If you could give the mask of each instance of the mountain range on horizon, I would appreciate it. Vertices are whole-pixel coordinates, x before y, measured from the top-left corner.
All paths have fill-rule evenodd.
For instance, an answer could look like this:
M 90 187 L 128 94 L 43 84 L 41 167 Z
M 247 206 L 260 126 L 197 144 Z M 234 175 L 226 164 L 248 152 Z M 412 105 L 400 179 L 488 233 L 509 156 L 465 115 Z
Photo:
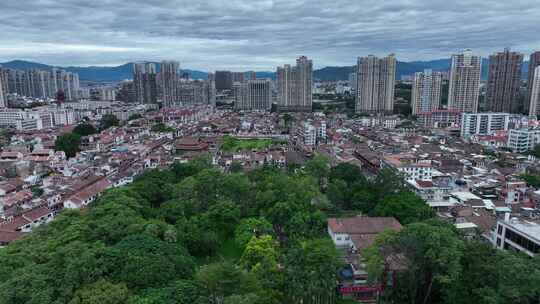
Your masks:
M 69 66 L 67 67 L 55 66 L 23 60 L 13 60 L 4 63 L 0 63 L 0 66 L 13 69 L 25 70 L 34 69 L 49 70 L 56 67 L 70 72 L 77 73 L 81 81 L 106 82 L 117 82 L 123 80 L 132 78 L 132 62 L 117 66 L 91 66 L 85 67 Z M 406 62 L 398 61 L 396 69 L 396 79 L 400 79 L 404 76 L 413 74 L 428 69 L 439 71 L 446 71 L 450 69 L 451 59 L 438 59 L 429 61 L 418 61 Z M 350 73 L 354 71 L 354 66 L 330 66 L 314 70 L 314 78 L 323 81 L 347 80 Z M 187 73 L 194 79 L 207 79 L 208 73 L 204 71 L 187 69 L 182 69 L 182 72 Z M 275 78 L 275 73 L 270 71 L 255 72 L 258 78 Z M 482 80 L 487 78 L 488 59 L 484 58 L 482 64 Z M 522 78 L 526 79 L 528 68 L 528 62 L 524 62 L 522 69 Z

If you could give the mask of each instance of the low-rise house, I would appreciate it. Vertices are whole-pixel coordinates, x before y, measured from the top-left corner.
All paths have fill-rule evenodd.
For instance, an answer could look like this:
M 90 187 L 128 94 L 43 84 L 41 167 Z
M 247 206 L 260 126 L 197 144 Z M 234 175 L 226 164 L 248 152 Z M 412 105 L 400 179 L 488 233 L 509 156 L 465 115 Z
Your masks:
M 328 232 L 335 245 L 342 253 L 348 265 L 348 267 L 341 272 L 349 274 L 341 276 L 338 292 L 344 296 L 351 296 L 356 299 L 364 301 L 372 301 L 376 299 L 384 287 L 384 283 L 380 282 L 376 283 L 368 283 L 368 275 L 365 266 L 361 261 L 361 252 L 374 243 L 376 236 L 387 230 L 401 231 L 402 225 L 394 218 L 388 217 L 366 217 L 358 216 L 347 218 L 328 218 Z M 391 269 L 386 270 L 391 272 Z
M 24 155 L 23 153 L 16 151 L 5 151 L 0 154 L 0 162 L 13 162 L 18 161 L 23 159 Z
M 432 177 L 432 165 L 431 160 L 424 160 L 414 155 L 408 154 L 395 154 L 386 156 L 382 159 L 381 168 L 389 167 L 403 174 L 407 181 L 421 180 L 426 181 L 431 181 Z
M 99 195 L 108 188 L 111 187 L 111 183 L 105 178 L 102 178 L 94 183 L 80 190 L 74 194 L 69 197 L 64 203 L 64 208 L 71 209 L 78 209 L 85 208 L 89 204 L 96 200 Z

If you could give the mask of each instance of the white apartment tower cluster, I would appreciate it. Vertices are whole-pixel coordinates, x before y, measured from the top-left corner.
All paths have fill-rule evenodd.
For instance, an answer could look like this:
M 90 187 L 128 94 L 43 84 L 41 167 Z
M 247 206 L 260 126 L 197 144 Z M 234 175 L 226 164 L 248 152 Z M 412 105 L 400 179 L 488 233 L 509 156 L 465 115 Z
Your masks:
M 441 98 L 442 73 L 438 72 L 434 72 L 431 70 L 424 70 L 424 72 L 419 72 L 415 73 L 412 88 L 412 98 L 411 100 L 412 114 L 415 115 L 422 113 L 426 113 L 435 111 L 439 109 Z
M 22 96 L 45 99 L 50 98 L 55 98 L 59 92 L 63 92 L 65 99 L 70 101 L 79 99 L 79 91 L 80 87 L 78 74 L 69 72 L 55 68 L 51 70 L 39 70 L 35 69 L 29 70 L 20 70 L 0 68 L 0 81 L 5 100 L 5 94 L 16 94 Z
M 356 113 L 360 113 L 393 113 L 394 99 L 395 75 L 396 71 L 396 57 L 392 54 L 383 58 L 379 58 L 372 55 L 358 58 L 357 67 Z
M 285 65 L 285 66 L 277 68 L 278 105 L 278 109 L 281 111 L 312 111 L 312 95 L 313 61 L 304 56 L 302 56 L 296 60 L 296 66 Z
M 481 57 L 473 55 L 471 50 L 466 49 L 463 53 L 452 56 L 452 62 L 451 66 L 448 101 L 448 105 L 449 109 L 453 109 L 462 112 L 469 112 L 476 113 L 478 109 L 479 91 L 481 71 Z

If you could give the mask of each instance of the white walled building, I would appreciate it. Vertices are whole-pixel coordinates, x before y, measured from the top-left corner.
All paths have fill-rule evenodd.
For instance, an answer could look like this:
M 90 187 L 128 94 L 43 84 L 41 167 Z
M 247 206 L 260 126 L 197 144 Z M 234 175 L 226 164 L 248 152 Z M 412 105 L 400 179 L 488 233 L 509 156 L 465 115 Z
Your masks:
M 433 170 L 431 160 L 423 160 L 419 159 L 413 155 L 407 154 L 395 154 L 386 156 L 382 159 L 381 166 L 383 168 L 387 167 L 397 171 L 405 175 L 405 180 L 409 182 L 416 181 L 432 181 L 432 176 Z
M 75 123 L 76 122 L 75 115 L 74 111 L 66 109 L 61 109 L 63 110 L 56 110 L 52 113 L 54 113 L 54 123 L 56 126 L 61 125 L 71 125 Z
M 507 213 L 504 220 L 498 220 L 494 236 L 493 234 L 492 241 L 494 246 L 499 249 L 520 251 L 532 257 L 540 252 L 540 225 L 536 223 L 514 218 L 510 218 L 510 214 Z
M 309 121 L 301 124 L 297 129 L 296 133 L 299 138 L 304 145 L 310 146 L 314 146 L 322 143 L 326 143 L 327 136 L 326 129 L 326 121 Z
M 0 110 L 0 127 L 15 126 L 17 120 L 22 119 L 24 119 L 25 116 L 24 111 L 17 109 L 11 109 L 5 108 Z
M 513 151 L 513 152 L 524 153 L 528 151 L 533 149 L 536 145 L 540 144 L 540 129 L 511 129 L 508 133 L 507 147 Z
M 490 135 L 497 131 L 504 131 L 508 130 L 511 115 L 507 113 L 463 113 L 461 119 L 461 137 L 468 138 L 472 135 L 476 134 L 485 135 Z

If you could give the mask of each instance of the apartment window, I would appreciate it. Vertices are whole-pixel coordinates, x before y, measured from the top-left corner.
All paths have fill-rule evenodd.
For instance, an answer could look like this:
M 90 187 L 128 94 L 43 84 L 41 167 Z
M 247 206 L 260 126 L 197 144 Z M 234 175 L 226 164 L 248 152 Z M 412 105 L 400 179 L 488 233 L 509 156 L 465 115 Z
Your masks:
M 336 241 L 341 241 L 343 239 L 340 237 L 335 238 L 338 240 Z
M 524 237 L 509 229 L 506 229 L 506 232 L 505 237 L 509 240 L 523 248 L 533 253 L 539 253 L 540 251 L 540 245 L 532 241 L 525 237 Z
M 499 246 L 500 248 L 501 243 L 501 239 L 499 238 L 498 237 L 496 243 L 498 248 Z
M 502 235 L 502 231 L 503 229 L 502 225 L 499 225 L 498 228 L 498 235 Z

